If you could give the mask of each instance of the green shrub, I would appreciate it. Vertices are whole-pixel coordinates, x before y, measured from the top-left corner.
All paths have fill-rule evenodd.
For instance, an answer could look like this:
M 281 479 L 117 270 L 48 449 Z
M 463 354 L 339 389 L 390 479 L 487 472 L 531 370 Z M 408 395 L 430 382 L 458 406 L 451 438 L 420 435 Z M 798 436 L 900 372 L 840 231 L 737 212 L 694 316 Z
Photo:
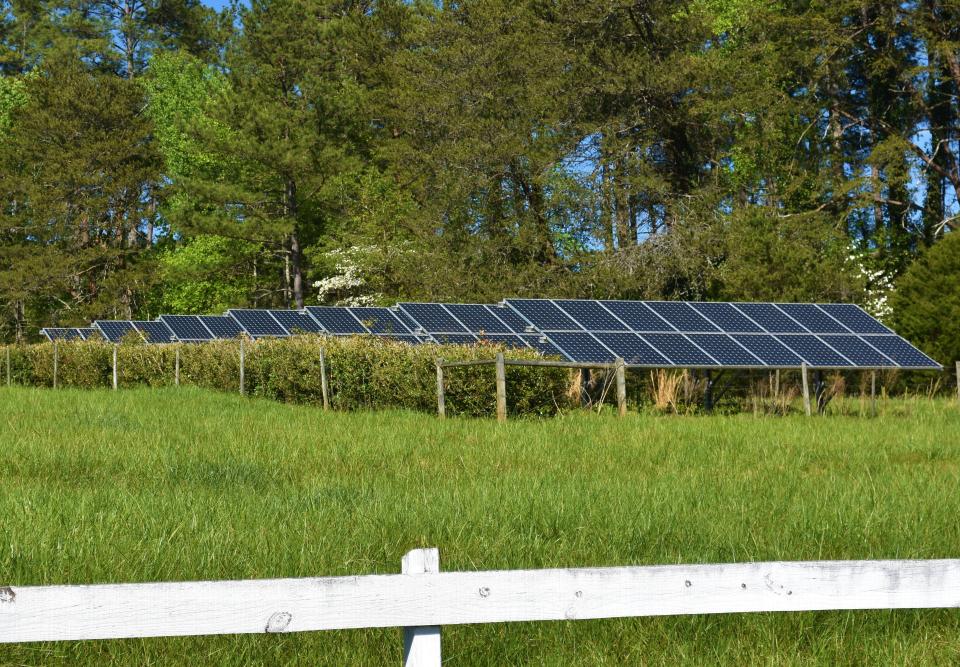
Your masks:
M 248 393 L 283 402 L 322 405 L 321 349 L 325 354 L 331 406 L 339 410 L 398 408 L 436 412 L 436 358 L 449 361 L 492 359 L 501 350 L 508 358 L 536 359 L 540 356 L 533 350 L 509 350 L 497 346 L 411 345 L 375 337 L 327 338 L 312 336 L 245 341 L 245 388 Z M 169 386 L 174 384 L 176 357 L 180 357 L 180 383 L 222 391 L 239 392 L 239 340 L 192 344 L 148 345 L 130 338 L 117 345 L 119 386 Z M 515 415 L 549 416 L 566 406 L 571 373 L 565 369 L 507 367 L 508 410 Z M 112 386 L 113 345 L 100 341 L 60 342 L 56 343 L 58 386 L 87 388 Z M 452 415 L 485 416 L 495 413 L 495 371 L 493 365 L 445 369 L 445 394 L 447 413 Z M 54 344 L 44 343 L 27 346 L 9 346 L 11 381 L 16 384 L 53 387 Z

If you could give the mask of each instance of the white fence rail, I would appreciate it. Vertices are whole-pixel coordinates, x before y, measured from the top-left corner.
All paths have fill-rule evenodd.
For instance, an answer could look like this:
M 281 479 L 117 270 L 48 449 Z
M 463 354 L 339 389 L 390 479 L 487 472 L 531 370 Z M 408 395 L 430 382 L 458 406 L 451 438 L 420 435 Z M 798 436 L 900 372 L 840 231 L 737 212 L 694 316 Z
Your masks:
M 0 643 L 38 641 L 306 631 L 381 627 L 404 627 L 406 665 L 434 665 L 440 662 L 440 625 L 744 612 L 960 607 L 960 560 L 771 562 L 757 563 L 467 572 L 439 572 L 439 555 L 435 549 L 417 549 L 404 556 L 403 574 L 263 580 L 58 586 L 0 587 Z

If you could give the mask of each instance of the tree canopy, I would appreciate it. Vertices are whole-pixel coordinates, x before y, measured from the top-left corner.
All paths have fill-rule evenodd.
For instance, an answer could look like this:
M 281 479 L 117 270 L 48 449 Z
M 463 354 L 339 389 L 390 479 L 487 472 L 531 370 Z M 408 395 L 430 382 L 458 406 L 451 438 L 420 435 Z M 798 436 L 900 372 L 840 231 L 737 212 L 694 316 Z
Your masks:
M 705 0 L 616 0 L 602 4 L 562 0 L 469 0 L 454 3 L 390 0 L 255 0 L 216 12 L 194 0 L 6 0 L 0 21 L 0 337 L 32 338 L 40 326 L 79 323 L 98 317 L 152 317 L 161 312 L 409 299 L 494 300 L 509 296 L 729 299 L 840 300 L 905 309 L 897 321 L 913 321 L 904 295 L 931 283 L 911 278 L 946 249 L 960 218 L 960 0 L 934 2 Z M 903 278 L 896 299 L 885 296 Z

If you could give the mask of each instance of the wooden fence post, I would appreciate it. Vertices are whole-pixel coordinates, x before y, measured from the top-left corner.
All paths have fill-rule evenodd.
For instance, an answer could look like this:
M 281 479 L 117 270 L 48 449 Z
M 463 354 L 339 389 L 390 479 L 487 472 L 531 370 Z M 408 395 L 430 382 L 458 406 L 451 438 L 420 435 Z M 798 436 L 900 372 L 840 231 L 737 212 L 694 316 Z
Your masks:
M 440 667 L 442 662 L 441 647 L 441 626 L 414 626 L 404 628 L 403 632 L 404 642 L 404 667 Z M 435 548 L 410 550 L 402 559 L 402 575 L 413 575 L 439 572 L 439 551 Z
M 619 357 L 616 360 L 616 385 L 618 412 L 620 417 L 626 416 L 627 410 L 626 385 L 625 382 L 625 363 L 623 359 Z
M 241 336 L 239 347 L 239 387 L 241 395 L 245 395 L 245 353 L 244 338 Z
M 874 369 L 871 373 L 871 415 L 875 418 L 878 414 L 877 410 L 876 393 L 876 372 Z
M 179 344 L 175 350 L 175 386 L 178 387 L 180 386 L 180 349 Z
M 329 410 L 329 389 L 326 369 L 325 350 L 321 346 L 319 359 L 320 365 L 321 383 L 323 410 Z
M 808 370 L 806 362 L 803 362 L 801 367 L 803 400 L 806 416 L 811 416 L 811 405 L 809 389 Z
M 56 339 L 53 344 L 53 387 L 55 390 L 58 386 L 58 344 Z
M 505 378 L 505 362 L 503 353 L 497 353 L 496 358 L 496 409 L 497 419 L 500 423 L 506 421 L 507 417 L 506 389 Z
M 118 388 L 118 345 L 114 343 L 113 347 L 112 362 L 112 387 L 115 392 Z
M 437 391 L 437 400 L 438 416 L 441 418 L 445 418 L 445 405 L 444 382 L 443 359 L 439 357 L 436 361 Z

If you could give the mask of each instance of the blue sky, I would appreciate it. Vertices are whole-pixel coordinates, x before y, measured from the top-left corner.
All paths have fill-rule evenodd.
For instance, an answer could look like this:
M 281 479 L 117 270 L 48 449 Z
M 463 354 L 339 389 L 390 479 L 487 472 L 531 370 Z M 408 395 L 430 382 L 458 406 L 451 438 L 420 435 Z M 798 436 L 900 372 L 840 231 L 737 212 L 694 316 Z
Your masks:
M 230 0 L 202 0 L 203 4 L 218 10 L 222 9 L 224 7 L 228 6 Z

